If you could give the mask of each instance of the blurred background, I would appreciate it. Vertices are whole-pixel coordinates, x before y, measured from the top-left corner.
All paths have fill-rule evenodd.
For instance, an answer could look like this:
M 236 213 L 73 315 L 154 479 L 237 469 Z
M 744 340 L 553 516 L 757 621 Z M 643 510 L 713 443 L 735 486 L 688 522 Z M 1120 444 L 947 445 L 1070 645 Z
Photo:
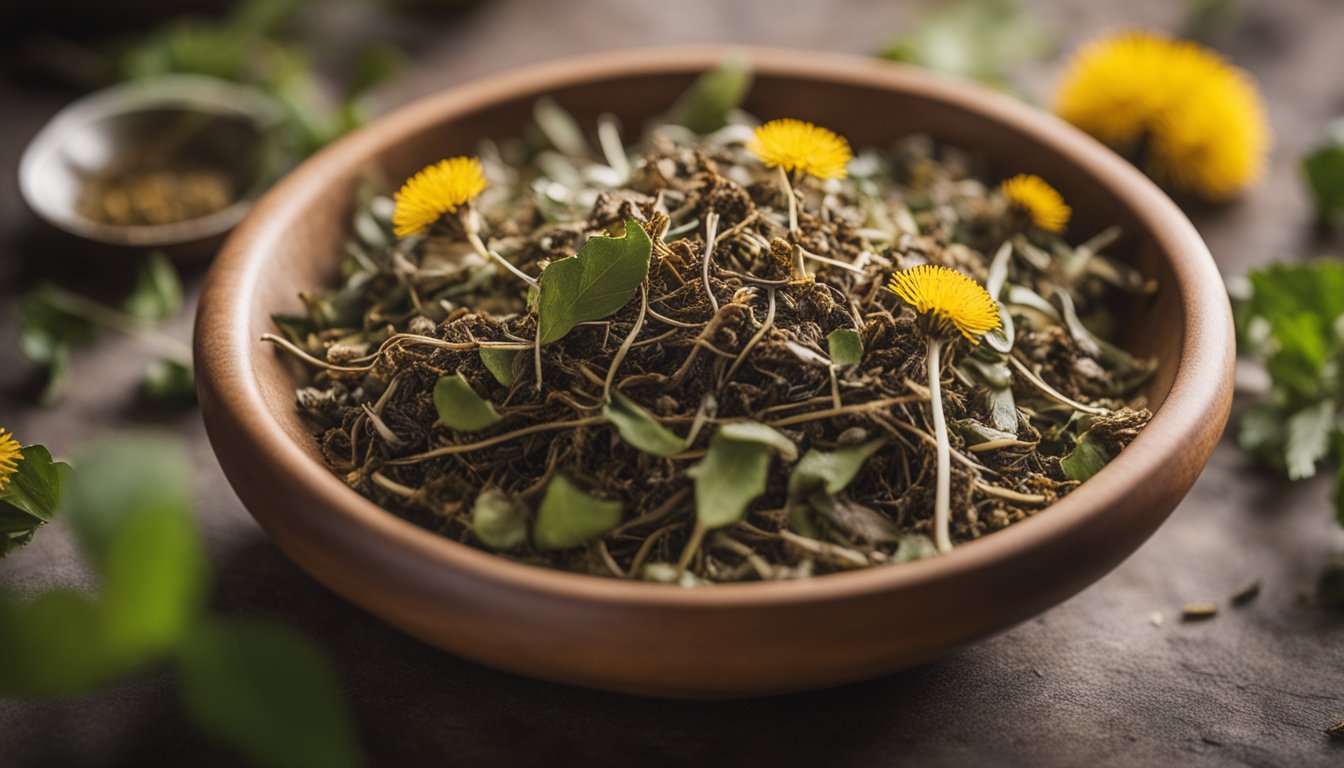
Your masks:
M 1070 52 L 1101 34 L 1135 27 L 1199 39 L 1255 78 L 1265 101 L 1275 139 L 1264 177 L 1232 203 L 1216 205 L 1181 199 L 1228 279 L 1270 262 L 1338 256 L 1344 237 L 1322 219 L 1300 167 L 1344 110 L 1339 41 L 1344 39 L 1344 4 L 1335 0 L 1204 0 L 899 2 L 895 0 L 259 0 L 125 0 L 45 0 L 0 8 L 0 426 L 62 457 L 91 439 L 138 431 L 170 436 L 188 447 L 197 525 L 215 575 L 211 611 L 272 619 L 307 635 L 331 658 L 364 749 L 375 764 L 738 763 L 870 763 L 903 759 L 940 764 L 1338 764 L 1344 745 L 1323 731 L 1344 716 L 1344 617 L 1310 604 L 1321 570 L 1344 545 L 1331 508 L 1331 474 L 1291 485 L 1257 469 L 1229 432 L 1194 491 L 1166 526 L 1120 569 L 1062 607 L 994 639 L 918 670 L 841 690 L 747 702 L 688 704 L 630 699 L 514 678 L 430 650 L 335 598 L 281 556 L 237 501 L 218 469 L 193 403 L 188 363 L 172 356 L 190 339 L 195 300 L 217 238 L 194 243 L 166 267 L 145 261 L 152 248 L 103 245 L 59 230 L 21 199 L 18 182 L 23 151 L 60 109 L 100 89 L 187 71 L 259 89 L 275 108 L 266 125 L 274 144 L 257 187 L 343 133 L 420 96 L 510 68 L 594 50 L 691 43 L 759 44 L 882 56 L 988 83 L 1047 109 Z M 0 761 L 7 765 L 232 765 L 238 756 L 195 730 L 176 704 L 173 674 L 164 669 L 71 699 L 0 701 Z M 144 280 L 160 280 L 151 332 L 102 333 L 95 342 L 52 326 L 36 352 L 20 308 L 50 308 L 73 295 L 110 306 L 139 293 Z M 0 564 L 0 587 L 23 597 L 53 587 L 92 588 L 96 583 L 71 532 L 56 524 Z M 1207 622 L 1180 623 L 1182 604 L 1222 599 L 1251 581 L 1262 586 L 1255 603 Z

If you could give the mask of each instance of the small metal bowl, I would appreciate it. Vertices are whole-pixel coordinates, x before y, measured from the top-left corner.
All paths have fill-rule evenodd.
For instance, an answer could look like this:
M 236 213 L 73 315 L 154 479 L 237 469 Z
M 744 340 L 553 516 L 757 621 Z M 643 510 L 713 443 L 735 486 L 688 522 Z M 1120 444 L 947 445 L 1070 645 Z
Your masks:
M 173 75 L 121 84 L 98 91 L 67 106 L 46 124 L 28 144 L 20 161 L 19 184 L 22 196 L 36 214 L 55 228 L 91 241 L 132 248 L 185 246 L 218 238 L 240 221 L 266 184 L 278 148 L 269 131 L 279 119 L 279 108 L 271 99 L 256 90 L 214 78 L 195 75 Z M 137 155 L 158 166 L 186 166 L 217 171 L 230 181 L 232 202 L 208 215 L 162 224 L 124 225 L 102 222 L 80 212 L 80 198 L 90 181 L 106 173 L 136 170 Z

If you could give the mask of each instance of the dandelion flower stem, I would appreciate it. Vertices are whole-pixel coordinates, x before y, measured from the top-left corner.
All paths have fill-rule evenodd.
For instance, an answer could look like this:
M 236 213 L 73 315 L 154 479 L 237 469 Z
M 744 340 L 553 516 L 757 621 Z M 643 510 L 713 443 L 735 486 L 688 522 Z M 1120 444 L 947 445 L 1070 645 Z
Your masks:
M 950 446 L 941 398 L 940 382 L 941 366 L 941 352 L 945 340 L 932 335 L 928 338 L 927 357 L 930 397 L 937 462 L 935 510 L 935 544 L 938 551 L 944 553 L 951 551 L 950 526 Z
M 532 286 L 537 286 L 537 279 L 526 274 L 494 251 L 487 248 L 479 235 L 480 222 L 479 217 L 473 208 L 467 207 L 462 210 L 461 219 L 468 241 L 479 255 L 486 259 L 493 259 L 502 265 L 516 276 Z
M 797 205 L 796 197 L 787 170 L 782 166 L 778 166 L 778 172 L 781 191 L 787 198 L 789 219 L 789 232 L 791 239 L 796 239 L 799 233 Z

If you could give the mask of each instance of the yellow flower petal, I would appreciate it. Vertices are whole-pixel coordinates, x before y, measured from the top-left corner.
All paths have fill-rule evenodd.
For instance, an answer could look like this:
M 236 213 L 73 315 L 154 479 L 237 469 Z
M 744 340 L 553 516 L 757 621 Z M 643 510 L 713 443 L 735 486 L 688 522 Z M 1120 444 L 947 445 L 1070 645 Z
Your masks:
M 18 463 L 23 460 L 20 443 L 4 429 L 0 427 L 0 492 L 7 488 L 12 477 L 18 468 Z
M 452 213 L 482 192 L 486 184 L 480 160 L 475 157 L 454 157 L 426 167 L 408 180 L 394 196 L 395 206 L 393 217 L 394 230 L 397 237 L 405 237 L 421 231 L 431 225 L 446 213 Z
M 1000 327 L 999 307 L 987 291 L 971 278 L 957 271 L 937 265 L 923 265 L 894 273 L 888 288 L 915 309 L 926 332 L 948 335 L 958 331 L 974 344 L 978 344 L 980 335 Z
M 1271 137 L 1260 95 L 1249 77 L 1214 52 L 1195 43 L 1146 32 L 1127 32 L 1104 37 L 1083 46 L 1075 55 L 1058 90 L 1055 109 L 1060 116 L 1103 141 L 1124 151 L 1144 147 L 1146 168 L 1156 178 L 1180 190 L 1213 200 L 1229 199 L 1261 176 Z
M 1038 176 L 1027 174 L 1019 174 L 1001 183 L 999 187 L 1000 194 L 1016 207 L 1028 214 L 1033 224 L 1040 229 L 1054 233 L 1063 232 L 1071 216 L 1071 210 L 1059 192 Z
M 781 167 L 790 172 L 797 171 L 822 179 L 847 177 L 847 166 L 852 157 L 851 147 L 844 138 L 829 130 L 804 121 L 793 119 L 776 119 L 757 127 L 748 148 L 768 167 Z

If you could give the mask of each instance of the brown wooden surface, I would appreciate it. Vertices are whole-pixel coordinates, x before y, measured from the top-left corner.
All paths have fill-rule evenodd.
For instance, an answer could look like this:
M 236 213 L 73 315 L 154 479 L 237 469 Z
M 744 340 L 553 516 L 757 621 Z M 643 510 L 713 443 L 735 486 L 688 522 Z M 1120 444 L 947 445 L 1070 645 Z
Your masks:
M 79 250 L 43 234 L 19 202 L 12 181 L 0 188 L 0 425 L 66 453 L 87 438 L 132 429 L 166 430 L 188 438 L 198 471 L 199 519 L 218 572 L 215 604 L 222 611 L 275 616 L 316 637 L 335 658 L 355 707 L 364 741 L 379 764 L 552 764 L 556 759 L 617 764 L 725 760 L 781 764 L 803 759 L 830 764 L 888 763 L 908 759 L 941 764 L 1339 764 L 1344 754 L 1321 730 L 1344 715 L 1344 618 L 1307 605 L 1301 598 L 1330 554 L 1344 548 L 1344 535 L 1330 519 L 1328 478 L 1290 486 L 1258 472 L 1226 438 L 1196 488 L 1163 529 L 1117 571 L 1066 604 L 1015 629 L 937 663 L 886 679 L 828 692 L 743 702 L 687 704 L 633 699 L 532 682 L 473 666 L 416 643 L 333 597 L 283 558 L 242 509 L 218 471 L 194 411 L 162 412 L 138 406 L 133 392 L 145 360 L 134 344 L 117 338 L 76 354 L 70 395 L 59 409 L 36 409 L 29 366 L 18 357 L 10 311 L 16 294 L 43 277 L 100 288 L 112 281 L 116 265 L 79 259 Z M 443 29 L 388 24 L 413 44 L 421 67 L 388 97 L 396 102 L 517 63 L 583 50 L 656 42 L 744 41 L 863 52 L 877 47 L 915 9 L 887 2 L 616 2 L 554 3 L 493 0 L 486 7 Z M 1227 275 L 1257 263 L 1339 248 L 1312 236 L 1309 205 L 1294 168 L 1295 159 L 1344 103 L 1337 48 L 1344 35 L 1344 6 L 1325 0 L 1256 4 L 1229 50 L 1265 87 L 1279 140 L 1270 177 L 1244 202 L 1194 217 Z M 0 747 L 6 764 L 228 764 L 229 758 L 193 737 L 173 701 L 171 678 L 160 674 L 69 703 L 0 702 Z M 1041 3 L 1039 12 L 1058 27 L 1065 48 L 1115 24 L 1173 25 L 1176 5 L 1157 1 L 1119 4 Z M 0 583 L 17 590 L 89 582 L 60 526 L 42 532 L 32 547 L 0 563 Z M 69 95 L 5 82 L 0 93 L 0 167 L 10 180 L 23 142 Z M 1177 613 L 1185 601 L 1220 600 L 1253 577 L 1265 584 L 1259 600 L 1199 624 L 1181 624 Z M 366 35 L 368 12 L 337 4 L 323 23 L 341 34 Z M 1031 79 L 1032 93 L 1047 93 L 1050 68 L 1041 66 Z M 186 338 L 191 318 L 184 313 L 175 330 Z

